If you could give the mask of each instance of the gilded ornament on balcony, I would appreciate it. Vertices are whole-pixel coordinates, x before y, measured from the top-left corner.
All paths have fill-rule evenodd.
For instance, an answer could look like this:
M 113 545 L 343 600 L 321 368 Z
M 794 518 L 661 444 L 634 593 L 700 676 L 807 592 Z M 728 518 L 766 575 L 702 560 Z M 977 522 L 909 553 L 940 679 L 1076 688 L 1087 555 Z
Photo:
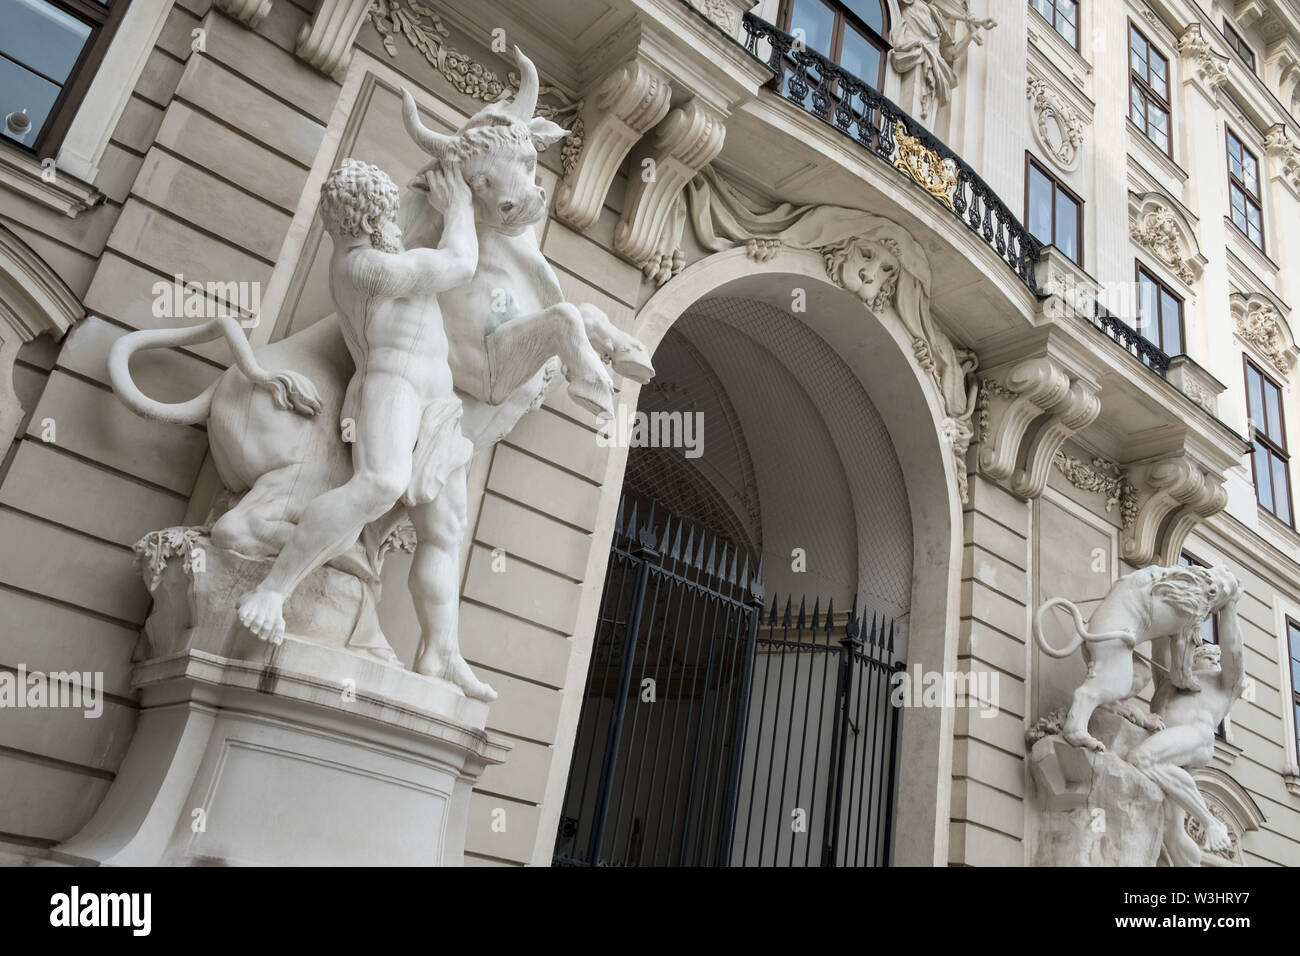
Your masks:
M 943 158 L 935 151 L 924 146 L 919 139 L 908 135 L 902 121 L 896 121 L 894 134 L 899 154 L 893 165 L 905 173 L 927 192 L 955 213 L 952 197 L 958 185 L 958 172 L 952 160 Z

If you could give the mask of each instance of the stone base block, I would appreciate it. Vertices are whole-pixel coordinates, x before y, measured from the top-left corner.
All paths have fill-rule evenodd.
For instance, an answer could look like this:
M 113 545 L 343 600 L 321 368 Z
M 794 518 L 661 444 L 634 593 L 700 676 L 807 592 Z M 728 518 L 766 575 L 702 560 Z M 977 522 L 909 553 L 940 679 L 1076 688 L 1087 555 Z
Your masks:
M 1038 828 L 1032 859 L 1032 866 L 1156 866 L 1163 840 L 1164 793 L 1153 781 L 1125 760 L 1131 749 L 1148 736 L 1146 731 L 1109 712 L 1098 712 L 1090 724 L 1090 732 L 1108 747 L 1101 754 L 1072 746 L 1057 733 L 1039 739 L 1030 750 L 1029 761 L 1036 788 L 1039 811 Z
M 289 637 L 263 661 L 236 660 L 195 649 L 139 663 L 132 682 L 141 690 L 142 713 L 131 746 L 106 800 L 82 831 L 50 853 L 64 862 L 118 865 L 459 865 L 462 859 L 470 790 L 484 768 L 503 759 L 508 747 L 487 738 L 487 705 L 467 699 L 451 684 L 408 672 L 360 654 L 315 645 Z

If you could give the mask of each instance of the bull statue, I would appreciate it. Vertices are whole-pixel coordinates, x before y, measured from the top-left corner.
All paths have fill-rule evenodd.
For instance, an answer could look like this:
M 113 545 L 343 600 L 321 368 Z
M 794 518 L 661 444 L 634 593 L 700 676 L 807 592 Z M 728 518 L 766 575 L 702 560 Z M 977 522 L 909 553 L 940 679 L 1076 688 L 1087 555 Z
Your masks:
M 465 489 L 470 455 L 504 438 L 564 378 L 572 401 L 600 418 L 613 414 L 614 387 L 604 365 L 641 384 L 653 377 L 649 352 L 592 305 L 568 303 L 532 229 L 547 216 L 546 194 L 534 181 L 538 151 L 568 135 L 559 125 L 534 115 L 540 85 L 534 65 L 515 48 L 521 79 L 515 100 L 486 105 L 453 135 L 439 134 L 422 125 L 414 99 L 403 91 L 404 127 L 430 158 L 401 194 L 381 171 L 349 160 L 324 186 L 322 211 L 335 248 L 329 278 L 338 312 L 287 338 L 253 350 L 236 320 L 224 316 L 191 328 L 134 331 L 115 342 L 108 361 L 115 394 L 136 414 L 163 422 L 206 424 L 214 463 L 231 505 L 215 514 L 209 535 L 215 548 L 272 565 L 261 584 L 239 596 L 238 620 L 259 638 L 278 644 L 286 632 L 284 604 L 307 574 L 327 562 L 377 587 L 380 564 L 399 525 L 409 517 L 416 529 L 410 584 L 422 632 L 413 670 L 450 681 L 468 696 L 491 701 L 496 693 L 473 675 L 460 652 L 458 638 L 459 552 L 468 521 Z M 195 344 L 225 337 L 236 362 L 203 393 L 187 402 L 166 404 L 145 396 L 130 376 L 129 358 L 140 350 Z M 394 663 L 386 641 L 354 637 L 351 643 Z M 446 335 L 420 336 L 420 323 L 439 323 Z

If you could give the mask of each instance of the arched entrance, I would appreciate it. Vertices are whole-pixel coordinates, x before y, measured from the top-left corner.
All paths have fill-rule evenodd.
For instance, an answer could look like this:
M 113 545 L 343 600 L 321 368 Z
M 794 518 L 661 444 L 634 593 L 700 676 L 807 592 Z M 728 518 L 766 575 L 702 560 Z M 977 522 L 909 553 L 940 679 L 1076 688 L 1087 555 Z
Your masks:
M 657 378 L 637 395 L 642 440 L 625 424 L 624 498 L 598 618 L 556 850 L 562 861 L 589 863 L 880 863 L 888 861 L 890 828 L 897 819 L 894 860 L 909 863 L 918 843 L 934 856 L 942 839 L 938 807 L 948 802 L 940 714 L 908 716 L 900 728 L 886 702 L 893 662 L 956 658 L 949 645 L 956 508 L 949 458 L 939 441 L 931 399 L 892 331 L 827 280 L 818 256 L 786 250 L 761 269 L 736 249 L 696 263 L 643 308 L 636 331 L 655 351 Z M 689 606 L 659 568 L 682 563 L 683 541 L 694 537 L 693 551 L 730 554 L 721 565 L 685 554 L 686 577 L 707 578 L 712 624 L 696 625 L 698 593 Z M 928 808 L 892 811 L 896 788 L 890 768 L 895 748 L 929 735 L 930 770 L 909 768 L 899 778 L 904 791 L 926 790 Z M 656 447 L 655 414 L 678 417 L 678 438 L 691 438 L 690 447 Z M 758 611 L 751 582 L 761 560 L 764 594 Z M 636 601 L 638 561 L 653 567 Z M 927 599 L 913 611 L 913 597 L 924 588 Z M 690 415 L 700 426 L 679 430 Z

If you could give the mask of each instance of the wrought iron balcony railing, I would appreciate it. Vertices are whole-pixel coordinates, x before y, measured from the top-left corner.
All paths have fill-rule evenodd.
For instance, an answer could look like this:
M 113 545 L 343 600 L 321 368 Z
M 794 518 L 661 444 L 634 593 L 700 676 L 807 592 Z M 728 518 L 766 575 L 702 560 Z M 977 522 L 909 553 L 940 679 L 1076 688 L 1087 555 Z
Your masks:
M 772 69 L 774 87 L 783 97 L 861 144 L 921 187 L 994 250 L 1036 296 L 1045 295 L 1037 286 L 1034 268 L 1045 246 L 1035 239 L 988 184 L 967 163 L 900 107 L 867 83 L 769 23 L 747 12 L 743 18 L 746 51 Z M 1090 323 L 1163 378 L 1171 360 L 1164 352 L 1097 302 Z M 760 50 L 761 41 L 767 45 L 766 53 Z
M 1160 377 L 1165 378 L 1172 359 L 1161 349 L 1099 303 L 1094 301 L 1094 312 L 1089 318 L 1093 326 L 1108 336 Z

